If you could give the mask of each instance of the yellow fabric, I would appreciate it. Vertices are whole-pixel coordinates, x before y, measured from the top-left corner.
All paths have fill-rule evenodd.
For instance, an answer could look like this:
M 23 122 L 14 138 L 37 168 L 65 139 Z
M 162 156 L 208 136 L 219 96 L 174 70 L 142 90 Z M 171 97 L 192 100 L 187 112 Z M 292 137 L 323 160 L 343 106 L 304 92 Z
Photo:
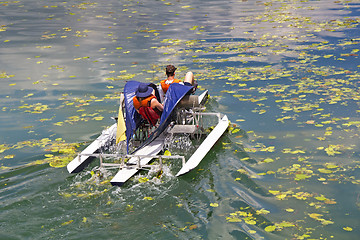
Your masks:
M 116 144 L 117 144 L 122 141 L 126 140 L 126 133 L 125 135 L 126 127 L 125 122 L 122 111 L 121 104 L 119 108 L 119 109 L 117 125 L 116 140 Z

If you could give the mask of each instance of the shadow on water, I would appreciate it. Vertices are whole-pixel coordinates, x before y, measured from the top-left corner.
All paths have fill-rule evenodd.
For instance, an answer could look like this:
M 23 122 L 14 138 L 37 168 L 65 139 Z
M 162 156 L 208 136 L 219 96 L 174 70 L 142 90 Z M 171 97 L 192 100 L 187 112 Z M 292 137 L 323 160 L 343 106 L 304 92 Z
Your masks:
M 257 162 L 249 158 L 249 155 L 237 144 L 231 142 L 232 139 L 230 131 L 219 140 L 197 168 L 180 178 L 181 186 L 186 183 L 195 187 L 201 193 L 205 194 L 208 199 L 206 200 L 210 206 L 215 202 L 218 206 L 207 214 L 207 221 L 213 221 L 219 217 L 216 213 L 217 208 L 221 209 L 221 212 L 228 212 L 228 222 L 234 222 L 232 216 L 242 213 L 249 217 L 252 216 L 253 220 L 258 223 L 254 226 L 250 219 L 247 219 L 250 224 L 238 218 L 235 220 L 243 222 L 236 227 L 233 227 L 237 230 L 218 232 L 207 229 L 207 236 L 210 238 L 220 238 L 225 236 L 246 239 L 255 239 L 261 235 L 254 234 L 255 229 L 261 232 L 266 227 L 273 223 L 261 214 L 262 209 L 270 209 L 276 213 L 277 207 L 266 202 L 266 198 L 272 197 L 265 189 L 254 180 L 255 175 L 257 179 L 256 171 L 251 170 L 251 165 Z M 245 158 L 251 160 L 244 162 L 239 160 Z M 216 227 L 211 225 L 211 227 L 216 229 Z M 241 131 L 238 133 L 245 133 Z M 234 196 L 230 198 L 227 196 Z
M 257 210 L 261 210 L 266 204 L 262 202 L 262 198 L 267 197 L 266 191 L 251 178 L 248 174 L 255 174 L 251 168 L 252 160 L 244 163 L 238 159 L 249 157 L 238 144 L 232 143 L 231 133 L 227 132 L 215 145 L 197 168 L 180 178 L 176 178 L 170 166 L 165 167 L 162 175 L 152 172 L 142 171 L 120 188 L 110 186 L 109 181 L 116 171 L 106 171 L 99 174 L 98 159 L 96 159 L 81 173 L 67 177 L 65 184 L 59 187 L 57 205 L 63 206 L 72 212 L 71 219 L 62 218 L 58 222 L 58 226 L 52 226 L 53 232 L 61 231 L 62 226 L 66 225 L 70 228 L 75 225 L 85 227 L 79 235 L 86 237 L 85 229 L 94 226 L 96 219 L 101 220 L 99 228 L 107 231 L 110 236 L 116 233 L 129 234 L 133 237 L 144 236 L 144 224 L 147 224 L 147 231 L 152 234 L 151 239 L 170 237 L 178 237 L 186 240 L 189 236 L 198 237 L 231 236 L 236 238 L 240 236 L 251 239 L 253 235 L 248 225 L 244 222 L 230 232 L 224 230 L 220 233 L 215 232 L 208 223 L 214 221 L 224 221 L 224 213 L 230 214 L 246 207 L 248 214 L 254 214 Z M 257 215 L 258 220 L 264 222 L 256 228 L 270 225 L 269 221 Z M 96 212 L 89 215 L 86 209 L 91 208 Z M 66 237 L 71 237 L 74 233 L 71 229 Z M 122 221 L 135 223 L 129 226 Z M 219 214 L 217 209 L 222 209 L 223 213 Z M 217 207 L 208 207 L 217 203 Z M 239 134 L 245 134 L 241 129 Z M 235 171 L 241 168 L 245 171 Z M 236 196 L 231 199 L 227 196 Z M 149 228 L 148 222 L 152 223 Z M 153 216 L 157 216 L 156 221 Z
M 20 166 L 9 169 L 0 174 L 0 180 L 1 178 L 0 185 L 1 183 L 0 192 L 1 193 L 0 198 L 6 206 L 5 202 L 9 201 L 11 202 L 14 197 L 20 193 L 26 195 L 32 191 L 28 187 L 40 179 L 45 178 L 49 169 L 50 168 L 48 164 L 43 164 L 39 165 Z M 33 161 L 39 158 L 39 156 L 28 158 L 27 161 Z

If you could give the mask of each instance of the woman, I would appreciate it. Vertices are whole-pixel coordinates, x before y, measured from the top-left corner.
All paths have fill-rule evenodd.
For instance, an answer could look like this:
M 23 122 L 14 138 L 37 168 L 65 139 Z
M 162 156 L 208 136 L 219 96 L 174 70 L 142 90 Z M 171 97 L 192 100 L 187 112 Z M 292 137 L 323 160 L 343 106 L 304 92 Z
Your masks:
M 149 87 L 149 84 L 145 83 L 140 83 L 135 93 L 136 97 L 133 97 L 133 101 L 134 107 L 139 114 L 153 126 L 155 125 L 157 121 L 160 117 L 163 110 L 163 106 L 157 99 L 154 95 L 153 92 L 153 88 Z

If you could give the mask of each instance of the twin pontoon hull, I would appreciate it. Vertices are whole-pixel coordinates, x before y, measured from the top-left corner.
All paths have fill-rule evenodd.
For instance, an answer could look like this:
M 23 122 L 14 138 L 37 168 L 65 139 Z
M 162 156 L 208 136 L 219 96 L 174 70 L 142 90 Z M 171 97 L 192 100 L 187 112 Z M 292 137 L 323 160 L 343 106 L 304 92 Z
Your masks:
M 124 161 L 120 164 L 103 164 L 105 166 L 115 166 L 119 171 L 110 182 L 113 185 L 121 186 L 122 185 L 152 160 L 155 158 L 159 158 L 161 163 L 161 158 L 166 156 L 157 155 L 164 149 L 166 137 L 172 134 L 184 133 L 188 133 L 189 129 L 196 129 L 200 127 L 193 123 L 193 125 L 182 125 L 178 123 L 172 131 L 170 128 L 164 131 L 149 143 L 139 149 L 131 155 L 126 155 L 112 154 L 117 158 L 128 158 L 126 165 Z M 192 112 L 193 116 L 215 116 L 218 118 L 218 122 L 214 129 L 207 136 L 190 158 L 186 162 L 184 156 L 175 156 L 170 158 L 183 158 L 183 163 L 182 167 L 176 176 L 180 176 L 185 174 L 196 168 L 218 140 L 225 132 L 229 125 L 229 121 L 226 115 L 221 116 L 219 113 L 214 113 Z M 76 173 L 82 170 L 96 157 L 100 157 L 100 163 L 102 164 L 102 160 L 101 153 L 97 153 L 110 142 L 115 141 L 117 129 L 117 124 L 113 124 L 112 126 L 102 132 L 102 134 L 95 140 L 67 165 L 68 173 Z M 207 95 L 207 91 L 196 98 L 196 103 L 193 98 L 195 96 L 190 96 L 189 100 L 185 100 L 185 105 L 192 101 L 193 106 L 203 106 Z M 110 154 L 102 154 L 105 155 L 112 155 Z

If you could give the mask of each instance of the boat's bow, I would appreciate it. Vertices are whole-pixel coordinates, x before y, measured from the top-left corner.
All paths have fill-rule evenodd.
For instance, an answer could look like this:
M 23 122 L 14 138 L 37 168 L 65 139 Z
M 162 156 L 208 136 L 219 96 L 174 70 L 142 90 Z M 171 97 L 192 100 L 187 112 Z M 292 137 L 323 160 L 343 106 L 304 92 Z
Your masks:
M 225 132 L 229 125 L 229 121 L 226 115 L 224 115 L 219 121 L 217 125 L 216 126 L 201 144 L 198 148 L 185 164 L 176 175 L 176 176 L 180 176 L 185 174 L 187 173 L 198 166 L 198 165 L 206 155 L 216 142 L 223 134 Z

